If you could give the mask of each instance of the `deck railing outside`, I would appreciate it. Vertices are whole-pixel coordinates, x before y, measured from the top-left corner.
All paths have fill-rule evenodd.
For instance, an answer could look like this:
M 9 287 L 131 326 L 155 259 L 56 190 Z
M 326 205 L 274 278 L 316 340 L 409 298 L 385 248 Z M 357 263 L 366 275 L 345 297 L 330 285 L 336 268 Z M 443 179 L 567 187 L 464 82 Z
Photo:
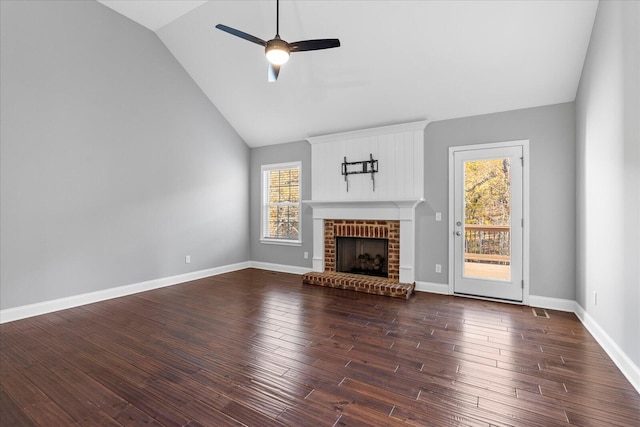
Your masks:
M 510 226 L 465 224 L 465 262 L 477 262 L 508 265 L 510 264 Z

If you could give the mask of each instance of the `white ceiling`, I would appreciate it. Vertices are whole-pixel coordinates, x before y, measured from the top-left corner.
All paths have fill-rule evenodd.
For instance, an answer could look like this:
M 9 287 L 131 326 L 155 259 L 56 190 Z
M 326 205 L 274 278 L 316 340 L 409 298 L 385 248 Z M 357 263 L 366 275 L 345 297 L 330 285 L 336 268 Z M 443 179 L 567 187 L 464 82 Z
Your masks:
M 138 0 L 96 0 L 99 2 L 146 27 L 154 32 L 160 28 L 173 21 L 188 12 L 207 2 L 207 0 Z
M 153 30 L 245 141 L 252 147 L 300 140 L 312 136 L 424 119 L 441 120 L 574 101 L 597 7 L 597 1 L 528 0 L 524 1 L 399 1 L 367 0 L 347 1 L 283 0 L 280 5 L 280 36 L 289 42 L 317 38 L 339 38 L 342 46 L 335 49 L 295 53 L 283 67 L 276 83 L 267 83 L 267 63 L 261 47 L 213 28 L 220 22 L 268 41 L 275 35 L 275 1 L 154 1 L 106 0 L 101 2 Z

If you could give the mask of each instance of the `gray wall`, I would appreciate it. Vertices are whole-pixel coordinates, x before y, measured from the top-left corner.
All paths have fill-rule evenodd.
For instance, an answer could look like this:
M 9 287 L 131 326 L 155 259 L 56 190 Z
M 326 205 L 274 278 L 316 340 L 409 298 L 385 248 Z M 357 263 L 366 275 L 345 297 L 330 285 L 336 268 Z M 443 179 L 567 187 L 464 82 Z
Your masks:
M 555 105 L 431 123 L 425 130 L 425 202 L 419 205 L 416 213 L 417 225 L 417 244 L 416 251 L 417 269 L 416 280 L 444 284 L 448 283 L 448 147 L 483 143 L 525 139 L 530 140 L 530 158 L 527 163 L 530 168 L 530 218 L 531 224 L 530 265 L 530 291 L 532 295 L 575 300 L 575 111 L 573 103 Z M 251 260 L 297 266 L 311 267 L 311 262 L 302 258 L 304 250 L 312 254 L 311 209 L 305 208 L 303 219 L 303 248 L 267 245 L 259 243 L 260 223 L 260 164 L 303 160 L 303 199 L 310 199 L 310 146 L 306 141 L 251 149 Z M 443 212 L 443 222 L 435 222 L 435 211 Z M 435 263 L 443 264 L 442 274 L 433 272 Z
M 636 366 L 640 367 L 640 119 L 640 2 L 600 2 L 576 99 L 577 131 L 577 148 L 578 218 L 577 301 Z M 598 295 L 597 306 L 593 296 L 596 291 Z
M 249 149 L 153 33 L 94 1 L 2 1 L 1 6 L 1 107 L 1 275 L 0 296 L 2 309 L 30 304 L 248 260 Z M 192 264 L 185 265 L 186 254 L 192 255 Z
M 561 104 L 430 123 L 425 130 L 425 202 L 417 207 L 417 246 L 416 250 L 417 272 L 416 277 L 418 281 L 446 284 L 448 279 L 448 148 L 454 146 L 528 139 L 530 146 L 530 158 L 526 160 L 525 166 L 530 168 L 530 295 L 570 299 L 575 298 L 575 112 L 573 103 Z M 435 263 L 443 264 L 442 274 L 435 273 Z M 435 214 L 442 211 L 442 222 L 435 222 Z
M 250 183 L 251 205 L 251 219 L 250 235 L 251 257 L 253 261 L 312 268 L 312 235 L 313 231 L 312 216 L 312 211 L 310 207 L 303 205 L 302 218 L 302 246 L 289 246 L 260 243 L 261 183 L 261 165 L 298 161 L 302 161 L 302 200 L 311 200 L 311 145 L 305 141 L 296 142 L 255 148 L 251 149 L 251 176 Z M 308 260 L 303 257 L 304 252 L 308 252 Z

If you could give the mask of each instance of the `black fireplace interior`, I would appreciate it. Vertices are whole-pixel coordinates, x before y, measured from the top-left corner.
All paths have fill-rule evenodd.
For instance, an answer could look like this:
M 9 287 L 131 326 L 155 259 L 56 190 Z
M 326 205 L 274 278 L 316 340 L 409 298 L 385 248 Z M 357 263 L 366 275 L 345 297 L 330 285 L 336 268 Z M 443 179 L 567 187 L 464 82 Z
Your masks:
M 386 239 L 343 237 L 336 237 L 336 271 L 341 272 L 374 276 L 388 277 L 388 240 Z

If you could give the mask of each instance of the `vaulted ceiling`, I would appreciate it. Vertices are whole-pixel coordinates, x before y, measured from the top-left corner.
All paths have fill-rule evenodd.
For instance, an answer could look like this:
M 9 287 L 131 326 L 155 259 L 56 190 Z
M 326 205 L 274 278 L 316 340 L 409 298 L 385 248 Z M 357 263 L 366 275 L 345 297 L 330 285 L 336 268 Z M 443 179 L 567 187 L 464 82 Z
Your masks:
M 269 41 L 276 33 L 276 1 L 239 1 L 103 0 L 104 4 L 154 31 L 203 91 L 251 147 L 302 140 L 311 136 L 425 119 L 440 120 L 574 101 L 598 3 L 594 1 L 529 0 L 525 1 L 424 1 L 342 0 L 338 1 L 282 0 L 280 6 L 280 36 L 289 42 L 317 38 L 339 38 L 342 46 L 336 49 L 294 53 L 282 68 L 278 82 L 267 82 L 267 63 L 262 47 L 218 30 L 215 25 L 221 23 Z

